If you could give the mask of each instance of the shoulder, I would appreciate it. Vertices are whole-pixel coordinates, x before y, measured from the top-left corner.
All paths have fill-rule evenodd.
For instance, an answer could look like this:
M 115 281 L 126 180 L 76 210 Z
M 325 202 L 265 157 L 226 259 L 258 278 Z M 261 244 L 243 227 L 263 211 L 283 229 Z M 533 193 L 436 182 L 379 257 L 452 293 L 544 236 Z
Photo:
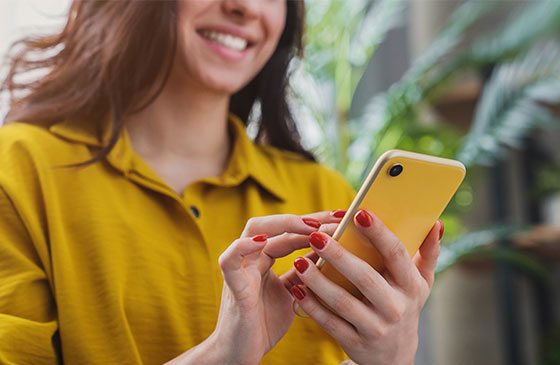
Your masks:
M 41 174 L 51 171 L 54 167 L 72 164 L 87 159 L 90 152 L 83 144 L 72 143 L 50 132 L 49 128 L 25 123 L 16 122 L 3 125 L 0 129 L 0 172 L 0 184 L 4 185 L 8 181 L 14 184 L 33 184 Z
M 343 175 L 331 168 L 317 162 L 309 160 L 299 154 L 293 152 L 282 150 L 269 146 L 259 146 L 260 149 L 274 167 L 276 177 L 281 182 L 289 197 L 301 202 L 311 200 L 319 205 L 324 205 L 324 209 L 338 209 L 345 208 L 353 199 L 355 192 Z
M 0 127 L 0 160 L 9 157 L 21 156 L 21 153 L 25 152 L 47 157 L 50 154 L 47 152 L 56 152 L 62 148 L 69 148 L 69 143 L 63 140 L 50 132 L 46 127 L 34 125 L 26 123 L 15 122 L 4 125 Z

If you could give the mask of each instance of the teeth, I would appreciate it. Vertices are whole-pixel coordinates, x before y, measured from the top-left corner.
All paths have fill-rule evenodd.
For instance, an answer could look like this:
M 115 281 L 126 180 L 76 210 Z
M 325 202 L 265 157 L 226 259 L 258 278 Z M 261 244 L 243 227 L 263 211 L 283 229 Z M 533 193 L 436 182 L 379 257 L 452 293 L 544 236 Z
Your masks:
M 246 48 L 248 43 L 245 39 L 228 34 L 218 32 L 214 31 L 202 31 L 201 34 L 204 37 L 214 42 L 237 51 L 242 51 Z

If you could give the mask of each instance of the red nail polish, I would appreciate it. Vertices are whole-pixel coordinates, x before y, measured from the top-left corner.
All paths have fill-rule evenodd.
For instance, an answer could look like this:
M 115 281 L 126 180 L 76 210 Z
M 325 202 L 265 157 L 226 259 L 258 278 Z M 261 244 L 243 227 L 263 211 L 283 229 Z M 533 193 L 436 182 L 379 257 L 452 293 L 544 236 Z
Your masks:
M 294 285 L 291 289 L 292 294 L 299 300 L 303 300 L 305 297 L 305 293 L 298 285 Z
M 336 218 L 343 218 L 345 215 L 347 211 L 346 210 L 342 210 L 338 209 L 340 210 L 335 210 L 330 213 L 330 215 Z
M 444 226 L 442 221 L 441 220 L 437 220 L 439 221 L 441 225 L 440 227 L 439 238 L 438 240 L 441 240 L 443 236 L 444 232 Z
M 305 272 L 309 265 L 307 261 L 304 259 L 300 257 L 301 258 L 297 258 L 294 262 L 294 265 L 297 271 L 302 274 Z
M 266 234 L 261 234 L 252 237 L 252 240 L 256 242 L 263 242 L 267 240 L 268 238 Z
M 311 218 L 302 218 L 303 222 L 308 225 L 314 228 L 320 228 L 321 224 L 318 220 Z
M 364 227 L 370 227 L 373 222 L 373 218 L 367 211 L 363 210 L 362 210 L 356 215 L 356 219 L 359 224 Z
M 326 244 L 328 241 L 326 237 L 320 233 L 318 232 L 313 232 L 309 237 L 309 241 L 312 246 L 319 250 L 323 249 Z

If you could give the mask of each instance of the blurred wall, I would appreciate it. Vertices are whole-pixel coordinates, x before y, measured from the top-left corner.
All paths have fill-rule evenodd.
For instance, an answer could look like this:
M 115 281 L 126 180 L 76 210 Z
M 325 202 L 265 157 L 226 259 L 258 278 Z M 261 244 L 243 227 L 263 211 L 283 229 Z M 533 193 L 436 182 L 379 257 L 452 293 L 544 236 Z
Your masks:
M 5 61 L 6 53 L 12 43 L 24 36 L 36 34 L 43 34 L 60 28 L 63 26 L 71 0 L 0 0 L 0 58 L 4 61 L 0 63 L 0 78 L 4 77 L 6 73 Z M 7 100 L 6 95 L 0 95 L 0 126 L 7 111 Z

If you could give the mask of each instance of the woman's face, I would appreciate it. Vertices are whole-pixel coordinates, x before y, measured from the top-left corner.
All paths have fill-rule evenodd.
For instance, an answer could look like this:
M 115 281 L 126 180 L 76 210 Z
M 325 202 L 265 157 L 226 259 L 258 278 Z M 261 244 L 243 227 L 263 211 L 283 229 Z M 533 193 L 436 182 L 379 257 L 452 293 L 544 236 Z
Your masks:
M 202 87 L 220 93 L 234 94 L 252 80 L 270 58 L 276 47 L 284 28 L 286 13 L 286 0 L 178 0 L 178 43 L 176 65 L 173 76 L 181 78 L 195 87 Z

